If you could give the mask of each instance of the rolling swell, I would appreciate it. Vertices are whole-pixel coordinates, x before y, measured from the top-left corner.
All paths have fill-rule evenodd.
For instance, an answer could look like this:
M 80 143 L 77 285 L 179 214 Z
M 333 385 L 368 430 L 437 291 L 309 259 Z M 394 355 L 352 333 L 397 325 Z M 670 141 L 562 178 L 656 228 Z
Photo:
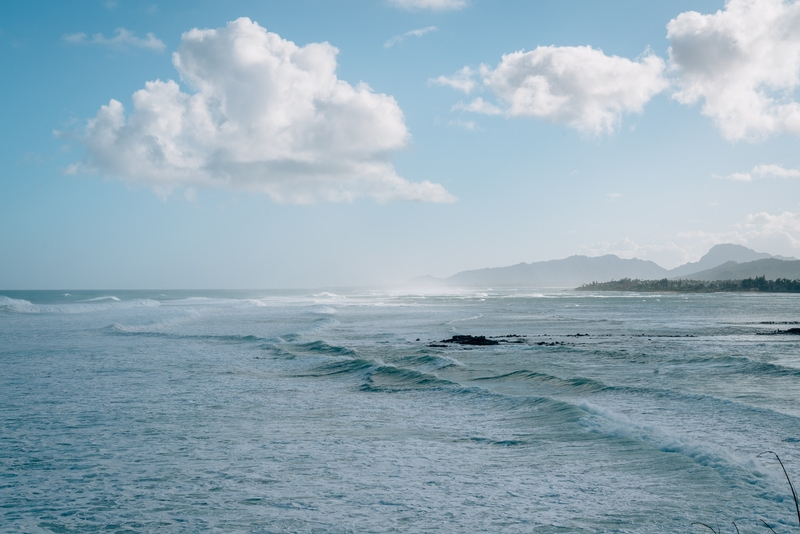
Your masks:
M 331 345 L 323 341 L 320 340 L 296 345 L 293 347 L 302 352 L 306 352 L 316 354 L 322 354 L 334 356 L 355 356 L 356 352 L 353 350 L 346 347 Z
M 725 478 L 743 480 L 749 484 L 755 485 L 767 490 L 763 474 L 752 459 L 739 457 L 721 447 L 705 441 L 701 442 L 688 437 L 670 433 L 669 431 L 650 424 L 641 424 L 633 421 L 623 415 L 587 402 L 581 402 L 578 406 L 589 415 L 580 422 L 590 432 L 613 438 L 627 439 L 645 443 L 659 452 L 680 454 L 703 466 L 712 468 Z
M 522 370 L 495 376 L 480 377 L 471 379 L 476 382 L 495 383 L 524 382 L 559 388 L 564 391 L 540 391 L 536 393 L 576 395 L 577 394 L 598 393 L 632 395 L 640 396 L 649 399 L 663 399 L 683 404 L 688 403 L 699 406 L 704 404 L 712 407 L 732 409 L 738 412 L 746 413 L 748 417 L 761 418 L 765 417 L 782 419 L 786 425 L 795 426 L 800 418 L 792 414 L 769 408 L 750 404 L 737 400 L 701 393 L 695 393 L 678 389 L 662 388 L 643 386 L 609 385 L 597 380 L 580 377 L 565 379 L 543 373 L 534 372 L 526 370 Z
M 239 335 L 235 334 L 223 335 L 219 335 L 201 334 L 197 335 L 189 334 L 179 334 L 145 329 L 148 327 L 127 327 L 116 323 L 102 329 L 109 335 L 161 338 L 218 342 L 219 343 L 233 343 L 237 344 L 258 343 L 281 343 L 282 339 L 274 337 L 266 338 L 253 335 Z
M 431 374 L 409 369 L 400 368 L 388 365 L 383 365 L 373 369 L 367 376 L 365 382 L 361 386 L 361 391 L 379 392 L 390 392 L 414 389 L 428 389 L 461 388 L 460 384 L 443 379 Z
M 305 343 L 295 343 L 301 337 L 296 334 L 286 334 L 275 338 L 276 342 L 269 346 L 263 347 L 272 353 L 275 358 L 284 359 L 288 360 L 306 357 L 312 357 L 347 358 L 348 361 L 359 359 L 359 356 L 355 350 L 346 347 L 329 344 L 321 340 L 312 341 Z M 338 359 L 331 362 L 329 361 L 315 368 L 307 374 L 296 376 L 315 376 L 318 371 L 322 373 L 320 376 L 325 376 L 324 367 L 327 365 L 335 364 L 343 361 Z
M 431 354 L 421 354 L 412 356 L 402 357 L 397 361 L 405 367 L 416 367 L 426 369 L 438 370 L 453 367 L 464 367 L 464 364 L 457 360 L 451 357 Z
M 501 375 L 475 378 L 474 381 L 484 381 L 499 382 L 522 381 L 539 383 L 562 388 L 577 392 L 594 392 L 606 390 L 611 387 L 599 381 L 587 378 L 579 377 L 569 379 L 565 379 L 542 373 L 526 370 L 521 370 Z
M 476 386 L 466 385 L 439 377 L 431 373 L 383 363 L 376 360 L 359 357 L 355 357 L 326 362 L 316 366 L 312 370 L 293 376 L 304 377 L 342 379 L 350 378 L 356 380 L 358 390 L 365 393 L 399 393 L 417 391 L 425 391 L 463 398 L 462 402 L 475 402 L 502 415 L 503 419 L 524 421 L 526 426 L 533 424 L 541 432 L 549 434 L 566 425 L 575 425 L 576 430 L 581 429 L 576 424 L 587 416 L 587 412 L 572 402 L 544 395 L 511 395 Z M 491 444 L 506 446 L 522 445 L 526 441 L 514 440 L 492 440 Z M 432 356 L 428 358 L 420 357 L 404 360 L 418 364 L 433 363 L 438 357 Z
M 743 356 L 714 356 L 708 357 L 693 358 L 682 362 L 686 363 L 705 363 L 711 366 L 725 366 L 738 373 L 753 376 L 763 375 L 772 377 L 779 376 L 794 378 L 800 377 L 800 369 L 795 368 L 773 363 L 760 361 Z
M 304 377 L 356 377 L 361 383 L 359 387 L 362 391 L 383 392 L 388 392 L 412 389 L 422 389 L 451 387 L 460 387 L 459 384 L 439 378 L 434 375 L 416 370 L 387 365 L 374 360 L 360 358 L 356 357 L 328 362 L 315 366 L 311 371 L 295 376 Z
M 295 376 L 302 377 L 331 377 L 339 375 L 365 375 L 370 370 L 376 368 L 377 362 L 371 360 L 357 359 L 354 358 L 329 362 L 317 366 L 312 370 Z
M 324 317 L 320 317 L 311 322 L 310 326 L 300 331 L 294 333 L 299 334 L 305 334 L 318 333 L 325 330 L 330 327 L 334 325 L 339 324 L 339 321 L 331 317 L 325 316 Z

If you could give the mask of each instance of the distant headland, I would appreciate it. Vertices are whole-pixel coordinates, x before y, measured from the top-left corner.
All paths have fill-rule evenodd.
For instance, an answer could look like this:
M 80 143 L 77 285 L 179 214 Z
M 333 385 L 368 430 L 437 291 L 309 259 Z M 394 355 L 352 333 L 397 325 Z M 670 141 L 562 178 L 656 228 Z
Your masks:
M 683 292 L 742 291 L 763 291 L 786 292 L 800 291 L 794 288 L 800 279 L 800 260 L 758 252 L 744 246 L 732 244 L 721 244 L 713 247 L 699 260 L 668 270 L 651 261 L 636 259 L 622 259 L 615 255 L 592 257 L 577 255 L 562 259 L 529 263 L 521 263 L 512 266 L 463 271 L 447 278 L 424 276 L 413 279 L 405 284 L 407 288 L 425 290 L 456 288 L 578 288 L 582 290 L 627 291 L 679 291 Z

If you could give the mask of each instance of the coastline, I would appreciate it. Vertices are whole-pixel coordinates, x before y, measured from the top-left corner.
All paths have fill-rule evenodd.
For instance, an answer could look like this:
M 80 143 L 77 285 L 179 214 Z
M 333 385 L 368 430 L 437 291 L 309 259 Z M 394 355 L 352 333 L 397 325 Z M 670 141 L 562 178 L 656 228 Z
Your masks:
M 668 292 L 673 293 L 718 293 L 722 292 L 735 293 L 755 292 L 760 293 L 800 293 L 800 280 L 793 280 L 781 278 L 773 280 L 768 280 L 763 276 L 737 280 L 728 280 L 706 281 L 675 279 L 645 280 L 624 278 L 607 282 L 593 282 L 576 287 L 575 291 L 604 291 L 658 293 Z

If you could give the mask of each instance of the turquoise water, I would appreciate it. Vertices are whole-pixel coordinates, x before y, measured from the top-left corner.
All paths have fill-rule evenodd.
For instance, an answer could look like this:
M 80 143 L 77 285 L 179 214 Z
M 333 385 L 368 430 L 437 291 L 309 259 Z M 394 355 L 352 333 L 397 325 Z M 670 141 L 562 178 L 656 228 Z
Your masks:
M 163 531 L 276 532 L 693 532 L 693 520 L 753 532 L 762 518 L 781 533 L 798 529 L 790 490 L 776 461 L 756 456 L 767 449 L 777 451 L 800 484 L 800 336 L 762 335 L 798 321 L 799 296 L 735 294 L 675 295 L 595 294 L 552 291 L 486 291 L 439 295 L 402 294 L 385 291 L 282 292 L 120 291 L 0 292 L 0 530 L 27 532 Z M 427 346 L 455 334 L 527 336 L 490 347 Z

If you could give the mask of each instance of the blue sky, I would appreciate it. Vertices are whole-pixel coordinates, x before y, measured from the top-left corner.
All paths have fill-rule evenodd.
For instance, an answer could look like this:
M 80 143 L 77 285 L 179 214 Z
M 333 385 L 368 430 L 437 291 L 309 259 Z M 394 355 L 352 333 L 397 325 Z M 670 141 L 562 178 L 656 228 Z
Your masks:
M 734 242 L 772 253 L 800 257 L 800 3 L 780 0 L 601 2 L 584 1 L 526 2 L 472 0 L 151 2 L 5 2 L 0 9 L 0 50 L 3 142 L 0 149 L 0 288 L 263 288 L 395 284 L 425 273 L 444 277 L 466 269 L 602 253 L 650 259 L 668 268 L 697 259 L 715 243 Z

